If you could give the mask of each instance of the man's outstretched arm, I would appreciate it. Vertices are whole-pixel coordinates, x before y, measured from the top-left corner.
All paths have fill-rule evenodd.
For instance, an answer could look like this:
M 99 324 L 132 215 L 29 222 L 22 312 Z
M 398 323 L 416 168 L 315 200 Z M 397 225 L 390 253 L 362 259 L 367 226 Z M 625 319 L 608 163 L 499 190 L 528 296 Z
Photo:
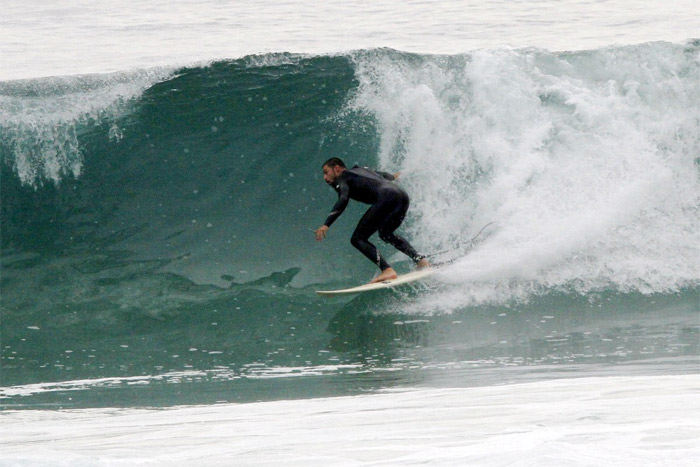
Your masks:
M 349 201 L 349 187 L 346 182 L 342 181 L 338 185 L 338 200 L 333 207 L 323 226 L 315 230 L 316 240 L 320 241 L 324 239 L 329 228 L 332 224 L 343 212 L 347 206 Z

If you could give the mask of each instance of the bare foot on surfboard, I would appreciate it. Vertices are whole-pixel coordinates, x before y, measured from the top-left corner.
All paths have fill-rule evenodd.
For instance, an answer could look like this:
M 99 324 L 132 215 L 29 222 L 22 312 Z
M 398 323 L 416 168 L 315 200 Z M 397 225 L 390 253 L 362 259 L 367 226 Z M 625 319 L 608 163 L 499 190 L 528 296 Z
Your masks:
M 390 267 L 381 272 L 381 273 L 368 283 L 373 283 L 382 282 L 387 280 L 391 280 L 395 279 L 399 276 L 398 275 L 394 269 Z

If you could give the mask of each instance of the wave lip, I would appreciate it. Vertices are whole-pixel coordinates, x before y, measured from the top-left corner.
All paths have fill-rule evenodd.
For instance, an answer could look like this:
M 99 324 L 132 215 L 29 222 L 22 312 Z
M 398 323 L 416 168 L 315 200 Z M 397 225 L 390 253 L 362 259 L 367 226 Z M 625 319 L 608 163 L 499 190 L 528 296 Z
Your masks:
M 106 126 L 110 140 L 118 141 L 121 137 L 121 130 L 115 122 L 128 111 L 130 102 L 139 97 L 145 89 L 172 76 L 172 69 L 155 69 L 97 75 L 46 78 L 0 82 L 0 126 L 2 133 L 0 144 L 3 161 L 12 164 L 22 183 L 35 186 L 45 180 L 59 183 L 63 177 L 78 178 L 82 172 L 84 157 L 80 142 L 80 134 L 86 126 Z

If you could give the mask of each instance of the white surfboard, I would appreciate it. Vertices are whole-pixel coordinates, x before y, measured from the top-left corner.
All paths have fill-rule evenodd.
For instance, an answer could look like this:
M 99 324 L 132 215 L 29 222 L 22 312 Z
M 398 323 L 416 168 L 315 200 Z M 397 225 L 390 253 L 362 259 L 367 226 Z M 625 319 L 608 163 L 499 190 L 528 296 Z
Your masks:
M 346 289 L 320 291 L 316 291 L 317 294 L 327 296 L 343 295 L 348 294 L 361 293 L 381 289 L 391 288 L 399 285 L 421 280 L 433 274 L 437 269 L 430 267 L 410 272 L 406 274 L 400 275 L 395 279 L 374 283 L 362 285 Z

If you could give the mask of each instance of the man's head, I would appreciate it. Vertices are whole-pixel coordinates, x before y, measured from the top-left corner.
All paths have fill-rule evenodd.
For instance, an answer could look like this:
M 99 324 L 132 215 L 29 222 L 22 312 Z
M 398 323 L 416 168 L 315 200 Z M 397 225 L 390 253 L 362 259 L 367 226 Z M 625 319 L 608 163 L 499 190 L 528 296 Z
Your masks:
M 322 167 L 323 171 L 324 177 L 325 182 L 330 185 L 334 185 L 337 178 L 346 168 L 344 162 L 340 159 L 334 156 L 324 163 Z

